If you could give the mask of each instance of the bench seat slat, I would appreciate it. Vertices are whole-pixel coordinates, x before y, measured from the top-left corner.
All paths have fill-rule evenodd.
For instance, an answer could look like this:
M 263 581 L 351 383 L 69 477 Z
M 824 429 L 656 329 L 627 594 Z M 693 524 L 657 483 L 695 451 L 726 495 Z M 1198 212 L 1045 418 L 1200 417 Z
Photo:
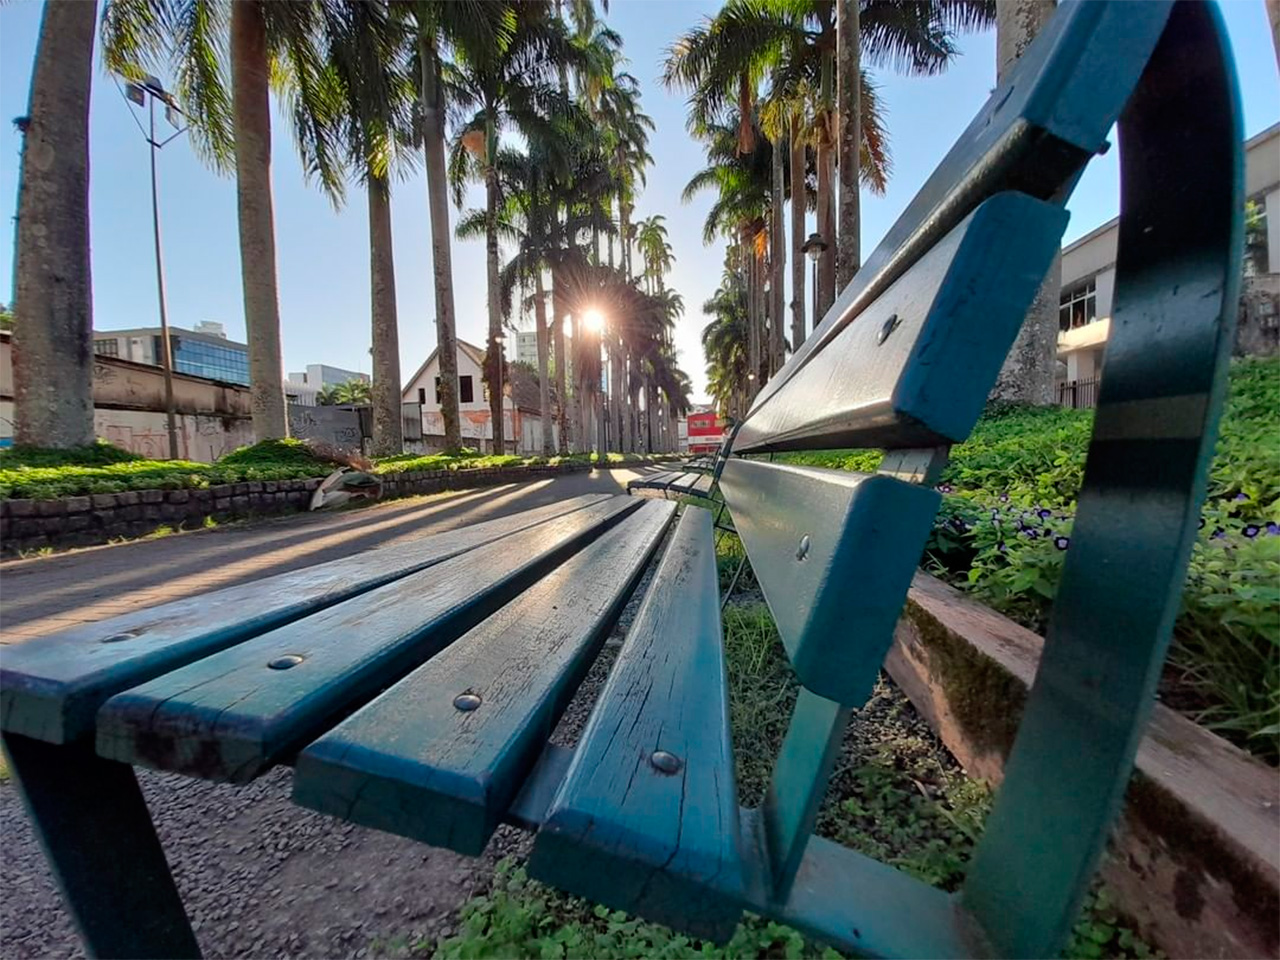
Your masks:
M 134 612 L 6 648 L 0 668 L 0 725 L 4 730 L 58 745 L 92 736 L 96 711 L 113 695 L 257 635 L 500 538 L 602 501 L 607 495 L 589 495 L 385 548 Z
M 299 805 L 466 854 L 479 855 L 512 803 L 668 527 L 676 505 L 660 501 L 647 501 L 633 514 L 418 669 L 303 750 L 296 762 L 293 797 Z M 475 710 L 461 711 L 453 703 L 460 694 L 474 694 L 481 699 Z
M 813 356 L 764 402 L 754 407 L 737 434 L 734 450 L 739 453 L 845 447 L 916 448 L 964 441 L 977 421 L 994 380 L 1059 246 L 1068 215 L 1062 208 L 1021 194 L 1005 193 L 989 199 L 936 245 L 836 337 L 829 348 Z
M 686 507 L 579 744 L 569 772 L 537 836 L 530 866 L 531 875 L 574 893 L 707 937 L 727 938 L 738 920 L 743 887 L 733 756 L 730 743 L 726 668 L 723 656 L 711 512 Z
M 823 697 L 852 707 L 864 703 L 891 642 L 894 629 L 941 498 L 938 492 L 888 477 L 731 458 L 725 465 L 719 484 L 794 668 L 804 686 Z
M 113 697 L 99 712 L 97 751 L 107 758 L 223 781 L 246 782 L 320 734 L 329 724 L 430 657 L 639 505 L 634 499 L 615 498 L 522 531 L 260 636 Z M 268 665 L 292 656 L 302 660 L 281 670 Z

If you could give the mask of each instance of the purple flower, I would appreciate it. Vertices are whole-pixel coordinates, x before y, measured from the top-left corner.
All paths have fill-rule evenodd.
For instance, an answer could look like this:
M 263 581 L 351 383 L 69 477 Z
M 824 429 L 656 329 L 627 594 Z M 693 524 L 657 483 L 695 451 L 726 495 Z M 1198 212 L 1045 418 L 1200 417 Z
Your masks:
M 1233 499 L 1236 501 L 1247 501 L 1251 498 L 1244 492 L 1238 492 Z
M 1065 551 L 1068 547 L 1070 542 L 1069 537 L 1063 536 L 1059 536 L 1054 539 L 1054 544 L 1057 549 Z
M 1217 528 L 1211 536 L 1211 539 L 1225 539 L 1226 535 L 1225 531 L 1221 528 Z
M 1002 541 L 997 544 L 997 550 L 1002 553 L 1007 552 L 1007 548 L 1005 543 Z
M 1047 509 L 1038 508 L 1036 512 L 1038 516 L 1042 519 L 1048 519 L 1051 515 L 1051 511 Z
M 1003 493 L 999 496 L 999 500 L 1006 503 L 1009 501 L 1009 497 L 1007 493 Z
M 1242 532 L 1244 536 L 1251 539 L 1257 537 L 1260 531 L 1260 527 L 1254 524 L 1249 524 L 1244 527 Z
M 1280 535 L 1280 524 L 1273 522 L 1267 522 L 1266 528 L 1268 535 Z
M 954 488 L 950 484 L 944 483 L 939 483 L 936 488 L 940 493 L 948 494 L 952 493 Z
M 1038 535 L 1037 531 L 1032 528 L 1028 527 L 1020 531 L 1029 539 L 1036 539 Z

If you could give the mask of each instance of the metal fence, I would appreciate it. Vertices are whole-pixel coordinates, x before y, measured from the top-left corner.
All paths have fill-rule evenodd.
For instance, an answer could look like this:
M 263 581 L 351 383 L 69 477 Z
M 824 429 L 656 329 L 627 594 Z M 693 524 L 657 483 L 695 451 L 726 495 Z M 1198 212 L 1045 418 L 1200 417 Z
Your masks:
M 1098 387 L 1100 382 L 1098 378 L 1080 380 L 1065 381 L 1058 384 L 1058 403 L 1062 406 L 1081 409 L 1092 408 L 1097 406 Z

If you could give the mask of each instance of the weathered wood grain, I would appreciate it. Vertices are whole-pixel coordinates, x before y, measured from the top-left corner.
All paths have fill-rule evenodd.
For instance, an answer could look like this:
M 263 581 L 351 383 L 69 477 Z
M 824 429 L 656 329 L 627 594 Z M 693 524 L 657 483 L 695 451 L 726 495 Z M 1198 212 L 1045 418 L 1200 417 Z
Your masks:
M 293 796 L 299 805 L 470 855 L 479 855 L 516 796 L 666 530 L 675 504 L 648 500 L 633 514 L 408 676 L 303 750 L 296 761 Z M 463 711 L 454 705 L 460 695 L 478 697 L 478 707 Z
M 103 757 L 219 780 L 246 782 L 320 734 L 327 726 L 433 655 L 641 504 L 629 498 L 617 497 L 506 537 L 257 637 L 111 698 L 98 714 L 97 749 Z
M 810 361 L 754 410 L 735 437 L 736 452 L 847 447 L 914 448 L 961 442 L 973 428 L 995 379 L 1061 241 L 1068 217 L 1062 208 L 1021 194 L 1006 193 L 990 198 L 930 250 Z
M 734 767 L 729 735 L 727 679 L 722 649 L 711 512 L 703 509 L 685 510 L 579 744 L 569 772 L 538 834 L 530 867 L 532 875 L 567 890 L 703 936 L 726 938 L 738 920 L 743 889 Z
M 852 707 L 863 704 L 892 641 L 895 626 L 940 500 L 939 493 L 889 477 L 734 459 L 727 462 L 719 483 L 796 673 L 804 686 L 823 697 Z
M 110 696 L 267 631 L 510 534 L 602 501 L 605 495 L 590 495 L 300 570 L 142 610 L 6 648 L 0 667 L 0 729 L 48 742 L 66 743 L 92 735 L 95 713 Z

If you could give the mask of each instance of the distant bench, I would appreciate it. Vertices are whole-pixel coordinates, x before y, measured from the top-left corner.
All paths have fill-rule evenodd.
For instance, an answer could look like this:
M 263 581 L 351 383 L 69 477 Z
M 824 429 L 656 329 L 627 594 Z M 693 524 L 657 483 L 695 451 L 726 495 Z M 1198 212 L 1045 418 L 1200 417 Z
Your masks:
M 1194 3 L 1063 4 L 801 349 L 755 399 L 715 475 L 802 688 L 761 807 L 740 810 L 735 783 L 711 511 L 632 497 L 585 497 L 135 613 L 5 649 L 0 667 L 0 729 L 24 799 L 91 953 L 103 956 L 191 956 L 199 952 L 133 772 L 136 765 L 237 784 L 291 764 L 295 802 L 342 819 L 476 855 L 503 821 L 536 831 L 530 873 L 564 889 L 707 938 L 727 938 L 745 909 L 776 918 L 857 956 L 1056 956 L 1087 887 L 1125 784 L 1154 693 L 1199 515 L 1232 340 L 1241 259 L 1241 131 L 1234 81 L 1216 8 Z M 1118 119 L 1124 151 L 1117 289 L 1106 367 L 1075 525 L 1043 654 L 996 802 L 960 893 L 951 896 L 811 832 L 851 710 L 864 702 L 885 655 L 940 498 L 932 484 L 950 446 L 966 438 L 1060 243 L 1071 185 Z M 551 745 L 551 733 L 651 563 L 657 565 L 577 746 Z M 873 476 L 779 465 L 749 454 L 839 447 L 884 448 L 884 462 Z

